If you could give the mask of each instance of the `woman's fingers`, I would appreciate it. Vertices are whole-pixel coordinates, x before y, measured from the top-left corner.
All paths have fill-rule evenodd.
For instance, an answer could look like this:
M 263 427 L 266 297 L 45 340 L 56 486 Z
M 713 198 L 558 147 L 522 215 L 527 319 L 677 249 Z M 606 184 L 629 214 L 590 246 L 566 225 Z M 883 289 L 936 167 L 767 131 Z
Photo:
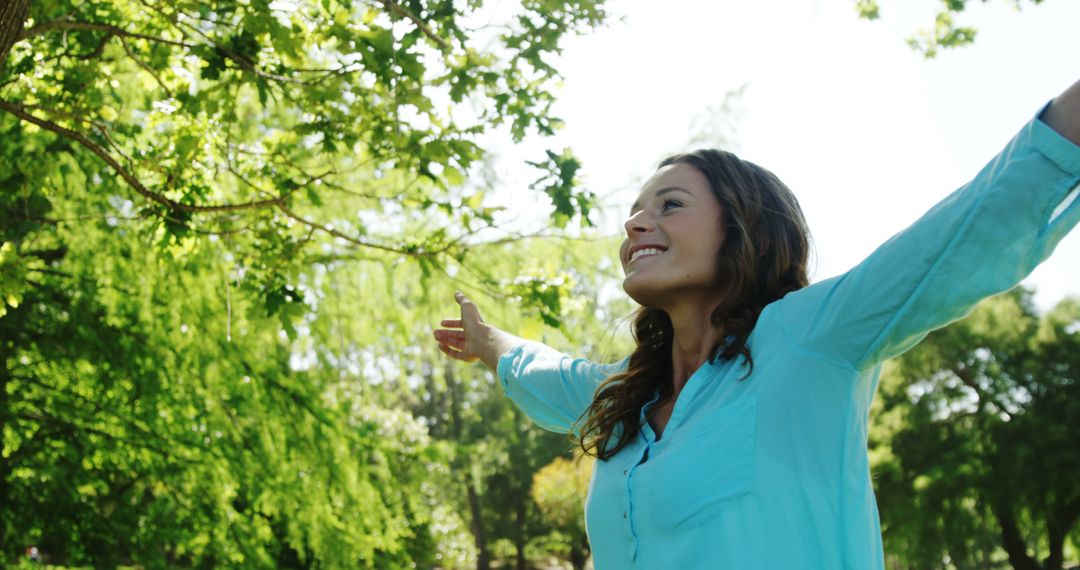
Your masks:
M 443 326 L 459 328 L 463 328 L 463 324 L 461 319 L 445 319 L 439 322 Z
M 467 343 L 466 337 L 463 331 L 437 330 L 432 334 L 438 342 L 441 343 L 447 344 L 458 350 L 464 350 Z
M 470 362 L 477 360 L 476 356 L 454 348 L 448 344 L 440 342 L 438 345 L 439 350 L 445 354 L 455 359 Z
M 438 343 L 438 347 L 440 351 L 444 353 L 453 358 L 460 359 L 460 352 L 452 349 L 444 343 Z
M 446 339 L 457 339 L 464 340 L 466 337 L 465 331 L 458 329 L 449 330 L 447 329 L 436 329 L 434 333 L 437 339 L 441 340 Z

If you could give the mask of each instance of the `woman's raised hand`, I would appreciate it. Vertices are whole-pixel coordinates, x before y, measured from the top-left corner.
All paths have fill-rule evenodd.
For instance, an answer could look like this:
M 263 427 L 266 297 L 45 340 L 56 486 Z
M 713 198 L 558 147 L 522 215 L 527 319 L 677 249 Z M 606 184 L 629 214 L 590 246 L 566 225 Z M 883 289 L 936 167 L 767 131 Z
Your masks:
M 459 305 L 461 315 L 459 319 L 445 319 L 440 322 L 441 326 L 446 327 L 434 330 L 434 336 L 438 343 L 439 349 L 450 357 L 467 362 L 475 362 L 480 356 L 477 345 L 483 334 L 482 329 L 484 322 L 475 303 L 469 299 L 461 292 L 455 292 L 455 299 Z
M 503 353 L 522 339 L 498 329 L 485 323 L 475 303 L 460 292 L 455 292 L 455 298 L 460 308 L 460 319 L 444 319 L 439 323 L 443 328 L 434 329 L 433 334 L 440 350 L 452 358 L 466 362 L 473 362 L 479 359 L 493 371 L 497 371 L 498 359 Z

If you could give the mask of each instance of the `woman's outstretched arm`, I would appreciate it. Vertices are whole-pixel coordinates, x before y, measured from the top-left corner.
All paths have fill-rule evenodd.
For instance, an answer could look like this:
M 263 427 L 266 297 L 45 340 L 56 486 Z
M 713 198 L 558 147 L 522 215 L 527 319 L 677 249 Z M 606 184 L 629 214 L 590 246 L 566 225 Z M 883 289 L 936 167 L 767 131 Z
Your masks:
M 460 307 L 460 319 L 444 319 L 440 323 L 444 328 L 434 330 L 434 336 L 441 351 L 453 358 L 467 362 L 473 362 L 479 359 L 493 372 L 497 372 L 498 361 L 500 356 L 515 345 L 521 343 L 523 339 L 485 323 L 476 304 L 461 292 L 455 292 L 455 299 Z
M 1015 286 L 1052 253 L 1058 242 L 1080 221 L 1080 84 L 1075 83 L 1046 106 L 971 181 L 947 197 L 907 229 L 895 235 L 851 271 L 787 295 L 778 305 L 778 313 L 791 339 L 810 352 L 857 369 L 865 369 L 908 350 L 930 332 L 966 315 L 980 300 Z

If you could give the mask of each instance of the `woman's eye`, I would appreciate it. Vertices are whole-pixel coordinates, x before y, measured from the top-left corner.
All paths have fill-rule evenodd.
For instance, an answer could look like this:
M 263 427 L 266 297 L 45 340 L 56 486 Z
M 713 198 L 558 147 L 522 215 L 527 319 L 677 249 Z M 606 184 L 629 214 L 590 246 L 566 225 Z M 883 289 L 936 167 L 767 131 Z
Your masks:
M 668 199 L 663 202 L 661 210 L 666 211 L 672 208 L 676 207 L 680 207 L 682 204 L 677 201 Z

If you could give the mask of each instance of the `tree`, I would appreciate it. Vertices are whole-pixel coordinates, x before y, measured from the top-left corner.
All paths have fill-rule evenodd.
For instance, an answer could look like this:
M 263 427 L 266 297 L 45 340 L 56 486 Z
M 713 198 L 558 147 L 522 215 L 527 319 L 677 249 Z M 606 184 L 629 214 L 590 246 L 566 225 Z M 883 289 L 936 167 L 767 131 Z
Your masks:
M 1080 423 L 1080 299 L 1065 299 L 1043 317 L 1034 313 L 1029 292 L 1019 288 L 984 302 L 968 317 L 928 336 L 922 344 L 898 360 L 882 378 L 872 431 L 871 452 L 887 550 L 916 568 L 939 567 L 945 559 L 959 567 L 982 567 L 1006 560 L 1017 570 L 1062 569 L 1069 541 L 1075 549 L 1080 542 L 1080 483 L 1075 474 L 1080 468 L 1080 435 L 1074 427 Z
M 430 552 L 423 524 L 430 517 L 421 488 L 427 444 L 404 419 L 390 424 L 379 421 L 381 412 L 348 399 L 337 375 L 296 369 L 288 346 L 263 313 L 238 294 L 229 300 L 213 249 L 186 256 L 182 267 L 160 262 L 135 233 L 121 240 L 105 225 L 76 227 L 59 269 L 32 270 L 23 302 L 0 319 L 5 393 L 3 546 L 12 557 L 20 545 L 37 544 L 57 563 L 105 565 L 133 562 L 150 567 L 205 565 L 304 567 L 313 565 L 399 567 Z
M 978 30 L 973 27 L 960 25 L 954 21 L 954 16 L 963 12 L 971 0 L 941 0 L 941 6 L 935 17 L 933 26 L 916 32 L 908 40 L 909 46 L 929 59 L 934 57 L 943 49 L 950 49 L 972 44 L 975 40 Z M 855 0 L 856 9 L 860 17 L 870 20 L 879 19 L 881 12 L 878 0 Z M 1018 8 L 1023 5 L 1024 0 L 1009 0 Z M 1044 0 L 1027 0 L 1035 5 L 1039 4 Z M 985 3 L 989 0 L 981 0 Z
M 532 490 L 533 499 L 550 522 L 563 534 L 567 537 L 570 558 L 575 570 L 583 569 L 590 552 L 586 534 L 583 506 L 587 496 L 593 465 L 593 460 L 579 456 L 571 460 L 563 457 L 558 457 L 534 475 Z
M 515 138 L 556 129 L 548 88 L 558 73 L 545 62 L 565 35 L 597 25 L 605 16 L 598 2 L 528 2 L 505 27 L 477 26 L 481 3 L 312 1 L 232 3 L 125 1 L 83 3 L 17 1 L 0 6 L 0 306 L 0 565 L 32 542 L 59 563 L 100 565 L 396 568 L 433 563 L 447 498 L 433 481 L 445 482 L 453 453 L 389 395 L 418 355 L 406 348 L 423 341 L 451 286 L 511 291 L 496 297 L 553 325 L 568 319 L 573 292 L 550 268 L 519 275 L 505 250 L 523 237 L 499 228 L 498 210 L 484 203 L 492 185 L 474 172 L 486 156 L 478 138 L 504 128 Z M 549 193 L 559 224 L 586 218 L 592 195 L 573 186 L 577 163 L 571 153 L 551 152 L 536 162 L 544 169 L 537 189 Z

